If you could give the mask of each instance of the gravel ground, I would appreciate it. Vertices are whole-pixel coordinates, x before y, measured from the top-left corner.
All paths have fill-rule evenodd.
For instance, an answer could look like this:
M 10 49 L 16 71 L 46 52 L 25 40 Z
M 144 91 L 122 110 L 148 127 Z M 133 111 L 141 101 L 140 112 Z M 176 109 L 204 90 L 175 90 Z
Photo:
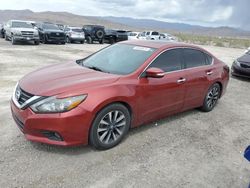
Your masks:
M 231 78 L 226 95 L 220 100 L 216 108 L 211 113 L 203 113 L 197 110 L 191 110 L 142 127 L 131 130 L 125 140 L 119 146 L 107 151 L 97 151 L 88 146 L 65 148 L 30 142 L 26 140 L 15 124 L 11 117 L 9 101 L 16 83 L 24 74 L 46 65 L 74 60 L 87 55 L 105 46 L 97 44 L 90 45 L 86 44 L 48 45 L 17 45 L 13 46 L 8 42 L 0 39 L 0 152 L 0 187 L 110 187 L 188 187 L 197 188 L 208 187 L 242 188 L 247 187 L 250 180 L 250 165 L 243 157 L 243 151 L 250 143 L 250 80 Z M 234 59 L 242 54 L 245 50 L 237 49 L 202 46 L 230 65 Z

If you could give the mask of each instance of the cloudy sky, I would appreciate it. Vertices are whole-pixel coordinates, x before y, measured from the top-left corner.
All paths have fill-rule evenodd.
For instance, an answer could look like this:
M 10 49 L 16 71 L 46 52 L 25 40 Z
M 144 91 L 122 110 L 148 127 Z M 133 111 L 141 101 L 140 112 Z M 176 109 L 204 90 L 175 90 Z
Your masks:
M 148 18 L 173 22 L 181 22 L 193 24 L 198 24 L 206 26 L 229 26 L 240 27 L 243 29 L 250 29 L 250 0 L 8 0 L 0 2 L 0 9 L 30 9 L 34 11 L 66 11 L 82 15 L 99 16 L 121 16 L 139 18 Z

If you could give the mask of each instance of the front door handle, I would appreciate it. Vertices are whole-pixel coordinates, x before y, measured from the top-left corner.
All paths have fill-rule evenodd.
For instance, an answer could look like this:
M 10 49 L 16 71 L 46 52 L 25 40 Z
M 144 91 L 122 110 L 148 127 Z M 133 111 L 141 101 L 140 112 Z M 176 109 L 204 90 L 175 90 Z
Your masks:
M 179 78 L 181 79 L 177 80 L 177 83 L 183 83 L 187 80 L 184 78 Z
M 213 71 L 209 71 L 205 74 L 210 75 L 214 74 L 213 73 Z

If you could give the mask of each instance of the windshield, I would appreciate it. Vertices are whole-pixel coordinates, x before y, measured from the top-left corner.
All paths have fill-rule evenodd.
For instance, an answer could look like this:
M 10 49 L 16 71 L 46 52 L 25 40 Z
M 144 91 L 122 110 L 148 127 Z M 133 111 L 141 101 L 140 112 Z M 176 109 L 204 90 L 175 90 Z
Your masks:
M 145 61 L 147 59 L 151 56 L 156 49 L 138 46 L 123 44 L 115 44 L 100 51 L 84 60 L 82 63 L 83 66 L 96 70 L 113 74 L 117 74 L 124 75 L 134 72 L 138 67 L 142 65 Z
M 79 33 L 84 31 L 81 29 L 72 29 L 73 32 L 78 32 Z
M 15 28 L 33 28 L 33 27 L 30 23 L 26 22 L 12 22 L 12 26 L 10 27 Z
M 43 24 L 43 28 L 45 29 L 54 30 L 59 30 L 59 27 L 57 25 L 51 24 Z
M 159 35 L 159 33 L 157 32 L 152 32 L 152 35 Z

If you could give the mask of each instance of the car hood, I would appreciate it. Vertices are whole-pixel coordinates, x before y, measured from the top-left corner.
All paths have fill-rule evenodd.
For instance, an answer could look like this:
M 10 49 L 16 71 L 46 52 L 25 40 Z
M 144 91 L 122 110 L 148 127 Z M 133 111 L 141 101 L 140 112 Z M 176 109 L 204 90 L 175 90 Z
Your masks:
M 34 95 L 41 96 L 51 96 L 61 94 L 73 94 L 79 90 L 83 91 L 92 87 L 101 86 L 112 83 L 119 79 L 119 75 L 110 74 L 97 71 L 82 67 L 74 62 L 66 63 L 49 66 L 35 71 L 23 77 L 19 82 L 19 86 L 25 91 Z
M 64 33 L 64 31 L 60 30 L 48 29 L 44 29 L 45 32 L 51 32 L 60 33 Z
M 12 28 L 12 31 L 21 31 L 19 32 L 24 31 L 30 31 L 35 32 L 38 30 L 31 28 Z
M 237 61 L 249 63 L 250 65 L 250 55 L 248 54 L 246 54 L 244 55 L 237 59 L 239 60 Z

